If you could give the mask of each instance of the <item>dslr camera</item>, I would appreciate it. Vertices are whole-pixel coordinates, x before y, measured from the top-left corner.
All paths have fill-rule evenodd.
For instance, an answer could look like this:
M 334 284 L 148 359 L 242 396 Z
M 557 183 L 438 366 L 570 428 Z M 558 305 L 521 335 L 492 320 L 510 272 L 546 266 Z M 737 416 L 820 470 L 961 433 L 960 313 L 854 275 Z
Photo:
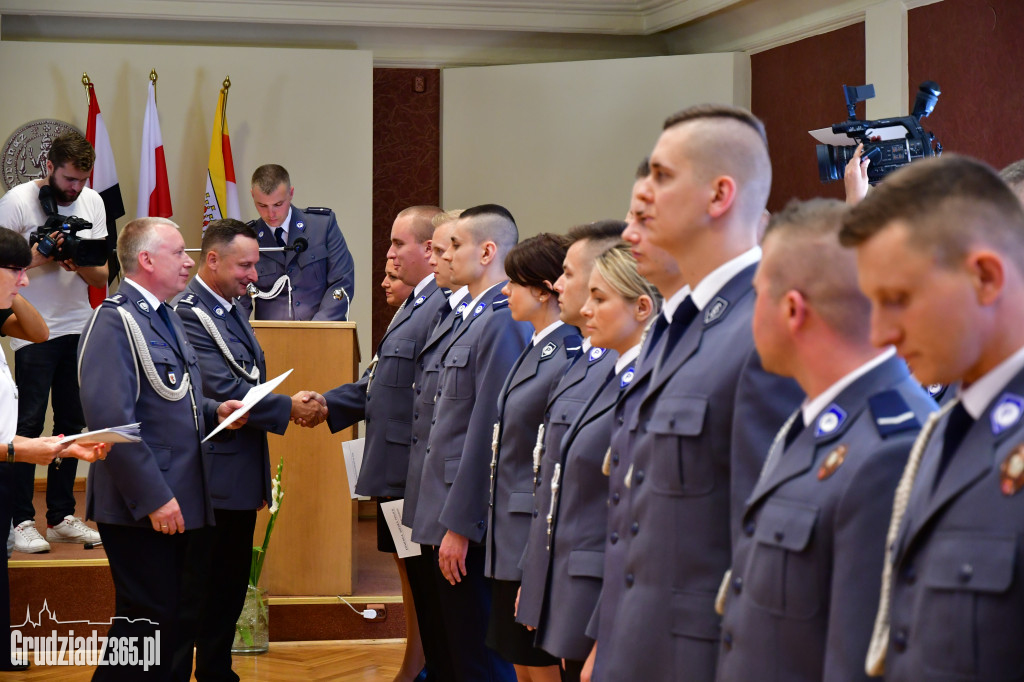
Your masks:
M 830 126 L 835 134 L 844 134 L 856 142 L 864 144 L 863 157 L 871 160 L 867 172 L 870 184 L 876 184 L 893 171 L 916 160 L 941 154 L 943 148 L 931 132 L 924 131 L 920 121 L 932 112 L 941 92 L 938 85 L 931 80 L 920 84 L 911 115 L 870 121 L 858 120 L 855 113 L 855 104 L 875 97 L 874 86 L 870 84 L 862 86 L 843 86 L 849 120 Z M 847 162 L 853 157 L 856 146 L 818 144 L 816 147 L 819 175 L 823 184 L 843 178 Z
M 89 230 L 93 227 L 92 223 L 76 216 L 62 216 L 57 213 L 57 204 L 49 185 L 44 183 L 39 192 L 39 200 L 48 218 L 43 226 L 38 227 L 29 237 L 29 245 L 36 245 L 39 253 L 44 256 L 51 257 L 56 261 L 71 260 L 76 266 L 100 266 L 107 263 L 106 239 L 87 239 L 77 236 L 80 231 Z M 60 231 L 59 235 L 53 234 Z

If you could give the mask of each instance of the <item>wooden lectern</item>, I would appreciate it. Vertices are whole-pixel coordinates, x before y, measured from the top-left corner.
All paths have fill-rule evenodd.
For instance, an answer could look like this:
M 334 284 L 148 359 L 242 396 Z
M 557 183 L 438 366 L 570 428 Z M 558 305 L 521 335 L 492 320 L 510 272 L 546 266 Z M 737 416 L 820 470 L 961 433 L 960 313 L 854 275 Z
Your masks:
M 272 476 L 283 454 L 285 462 L 283 478 L 284 495 L 259 584 L 273 596 L 330 596 L 352 594 L 356 572 L 355 529 L 357 520 L 356 501 L 351 500 L 341 442 L 356 437 L 355 426 L 332 435 L 325 423 L 310 429 L 291 424 L 283 437 L 268 433 Z M 305 389 L 321 393 L 356 380 L 359 360 L 355 322 L 294 322 L 253 320 L 252 326 L 266 356 L 268 379 L 291 369 L 295 370 L 275 392 L 289 396 Z M 262 543 L 269 514 L 265 509 L 259 513 L 254 539 L 254 547 Z

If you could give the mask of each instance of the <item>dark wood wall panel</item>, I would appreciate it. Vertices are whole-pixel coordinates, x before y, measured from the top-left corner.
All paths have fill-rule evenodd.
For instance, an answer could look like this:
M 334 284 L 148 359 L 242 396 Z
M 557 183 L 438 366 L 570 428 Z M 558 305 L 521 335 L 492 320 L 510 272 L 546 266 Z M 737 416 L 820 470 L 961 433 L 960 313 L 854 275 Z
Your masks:
M 987 161 L 998 169 L 1024 156 L 1024 97 L 1021 93 L 1024 82 L 1024 3 L 1020 0 L 946 0 L 908 11 L 908 39 L 910 88 L 912 98 L 923 80 L 934 80 L 940 85 L 942 93 L 933 114 L 923 122 L 925 129 L 934 132 L 946 150 L 971 155 Z
M 772 211 L 780 210 L 791 198 L 807 199 L 818 196 L 843 198 L 842 182 L 822 185 L 818 177 L 814 141 L 806 131 L 837 123 L 847 118 L 841 85 L 863 85 L 865 70 L 865 41 L 864 24 L 860 23 L 756 54 L 751 57 L 752 110 L 766 125 L 773 166 L 773 187 L 768 207 Z M 858 115 L 863 116 L 864 104 L 858 106 Z
M 373 78 L 373 195 L 372 302 L 373 318 L 372 341 L 374 349 L 385 331 L 394 311 L 388 307 L 379 283 L 383 278 L 391 227 L 396 213 L 409 206 L 425 204 L 436 205 L 440 200 L 440 71 L 436 69 L 397 69 L 375 68 Z M 422 79 L 422 92 L 416 92 L 417 79 Z

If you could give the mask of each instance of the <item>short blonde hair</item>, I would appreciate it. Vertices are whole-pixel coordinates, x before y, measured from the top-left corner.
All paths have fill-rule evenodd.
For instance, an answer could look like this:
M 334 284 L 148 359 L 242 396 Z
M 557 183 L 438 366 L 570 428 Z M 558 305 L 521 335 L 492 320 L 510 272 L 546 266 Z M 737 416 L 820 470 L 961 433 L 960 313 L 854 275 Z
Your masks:
M 138 257 L 141 252 L 153 250 L 158 239 L 155 228 L 160 225 L 168 225 L 180 230 L 179 226 L 168 218 L 154 217 L 141 217 L 131 221 L 123 227 L 117 241 L 117 254 L 125 275 L 131 275 L 138 271 Z
M 453 209 L 455 210 L 444 211 L 433 216 L 431 222 L 435 228 L 439 227 L 444 224 L 457 220 L 461 215 L 464 209 Z
M 595 261 L 595 267 L 614 292 L 629 302 L 634 302 L 643 296 L 647 296 L 652 302 L 652 317 L 660 311 L 661 300 L 656 288 L 646 279 L 639 274 L 637 268 L 637 263 L 631 252 L 628 243 L 619 243 L 600 254 Z

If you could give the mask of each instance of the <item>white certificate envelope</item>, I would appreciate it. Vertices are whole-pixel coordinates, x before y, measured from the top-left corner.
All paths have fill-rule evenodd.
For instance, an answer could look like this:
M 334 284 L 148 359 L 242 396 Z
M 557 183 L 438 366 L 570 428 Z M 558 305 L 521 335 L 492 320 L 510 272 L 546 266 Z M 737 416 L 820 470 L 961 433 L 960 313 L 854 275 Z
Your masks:
M 202 442 L 204 443 L 245 414 L 256 404 L 272 392 L 292 373 L 293 369 L 290 369 L 277 377 L 264 383 L 252 387 L 242 399 L 243 406 L 232 413 L 219 424 L 214 430 L 210 432 Z
M 360 438 L 354 440 L 344 441 L 342 445 L 351 500 L 359 498 L 355 490 L 357 481 L 362 463 L 365 438 Z
M 411 528 L 401 523 L 404 506 L 404 499 L 400 499 L 381 503 L 380 510 L 383 514 L 397 550 L 398 557 L 403 558 L 421 555 L 421 546 L 411 540 Z

